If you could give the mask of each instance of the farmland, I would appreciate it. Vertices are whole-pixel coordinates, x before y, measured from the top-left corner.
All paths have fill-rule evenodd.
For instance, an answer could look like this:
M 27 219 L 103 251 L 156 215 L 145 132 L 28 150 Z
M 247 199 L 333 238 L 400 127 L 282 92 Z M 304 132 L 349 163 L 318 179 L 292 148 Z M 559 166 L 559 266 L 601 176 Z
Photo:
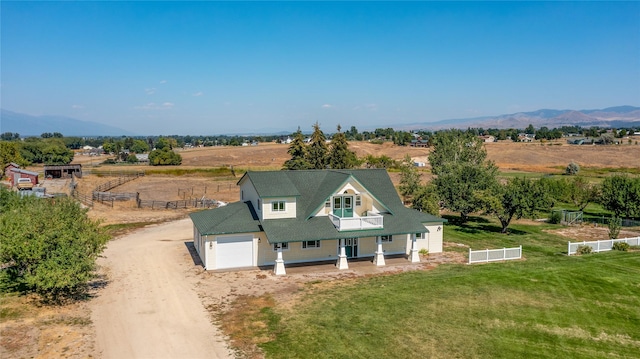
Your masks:
M 186 274 L 212 318 L 218 320 L 236 348 L 250 357 L 308 357 L 343 357 L 348 348 L 350 357 L 542 357 L 630 357 L 640 349 L 640 319 L 639 304 L 640 252 L 600 254 L 573 258 L 563 255 L 568 240 L 605 239 L 606 229 L 587 226 L 571 228 L 524 220 L 513 222 L 510 235 L 501 235 L 495 219 L 478 217 L 466 225 L 448 224 L 445 228 L 445 252 L 442 257 L 431 256 L 418 266 L 392 262 L 384 269 L 372 271 L 368 266 L 338 273 L 331 266 L 315 273 L 291 271 L 287 278 L 276 281 L 269 271 L 254 270 L 236 273 L 209 273 L 194 265 L 181 240 L 171 247 L 170 258 L 180 259 L 180 272 Z M 288 145 L 261 144 L 247 147 L 211 147 L 180 150 L 183 160 L 182 166 L 101 165 L 105 157 L 76 156 L 75 161 L 87 169 L 105 171 L 144 171 L 148 174 L 116 188 L 120 192 L 138 192 L 143 199 L 174 200 L 203 197 L 226 201 L 236 201 L 239 194 L 235 184 L 245 170 L 279 170 L 286 159 Z M 539 177 L 545 174 L 560 174 L 571 160 L 581 165 L 581 173 L 596 181 L 612 173 L 623 172 L 637 174 L 640 146 L 571 146 L 563 144 L 488 143 L 486 147 L 489 159 L 495 162 L 503 176 Z M 7 297 L 2 304 L 4 316 L 3 344 L 19 357 L 44 352 L 40 338 L 62 329 L 71 341 L 55 340 L 46 349 L 48 353 L 59 353 L 71 345 L 79 358 L 93 352 L 95 336 L 87 302 L 75 307 L 33 310 L 28 301 Z M 92 218 L 101 219 L 111 232 L 120 236 L 150 224 L 181 219 L 194 209 L 180 210 L 137 209 L 131 200 L 110 206 L 97 203 L 88 212 Z M 520 245 L 524 246 L 524 259 L 517 262 L 470 266 L 461 265 L 469 247 L 478 249 Z M 407 154 L 417 161 L 428 163 L 429 149 L 352 141 L 349 146 L 360 157 L 385 155 L 399 161 Z M 108 176 L 89 174 L 78 180 L 78 189 L 87 192 L 112 178 Z M 24 337 L 26 327 L 15 324 L 24 321 L 37 323 L 39 334 L 32 330 Z M 429 165 L 419 168 L 424 181 L 430 178 Z M 639 235 L 638 229 L 623 230 L 625 236 Z M 588 211 L 601 214 L 602 207 L 589 206 Z M 51 318 L 73 318 L 73 321 L 54 322 Z M 397 185 L 399 173 L 391 170 L 392 179 Z M 177 238 L 188 238 L 189 233 L 180 233 Z M 18 349 L 31 345 L 29 352 Z

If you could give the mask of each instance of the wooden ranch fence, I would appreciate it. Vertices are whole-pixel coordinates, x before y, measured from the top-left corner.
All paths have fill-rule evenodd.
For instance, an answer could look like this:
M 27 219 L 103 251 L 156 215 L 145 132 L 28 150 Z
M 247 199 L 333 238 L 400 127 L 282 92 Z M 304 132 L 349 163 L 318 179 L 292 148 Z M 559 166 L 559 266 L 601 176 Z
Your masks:
M 142 200 L 138 198 L 137 201 L 138 208 L 165 209 L 175 209 L 198 208 L 209 208 L 216 207 L 218 203 L 216 200 L 205 199 L 183 200 L 171 201 L 149 200 Z

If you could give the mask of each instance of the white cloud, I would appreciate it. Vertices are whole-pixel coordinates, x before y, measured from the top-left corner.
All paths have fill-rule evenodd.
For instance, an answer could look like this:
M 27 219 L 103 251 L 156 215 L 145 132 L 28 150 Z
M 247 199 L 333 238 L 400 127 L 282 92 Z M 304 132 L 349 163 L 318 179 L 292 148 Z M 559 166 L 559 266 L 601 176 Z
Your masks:
M 167 83 L 167 81 L 166 80 L 162 80 L 158 83 L 163 84 Z
M 82 105 L 77 105 L 75 104 L 70 107 L 73 109 L 84 109 L 84 106 Z
M 197 97 L 202 96 L 203 94 L 203 92 L 199 91 L 200 92 L 193 93 L 192 96 Z
M 156 92 L 156 88 L 147 88 L 146 87 L 145 92 L 147 95 L 151 95 L 155 93 Z
M 329 104 L 323 104 L 322 107 L 323 108 L 327 109 L 332 108 L 333 108 L 333 105 Z
M 158 104 L 154 102 L 151 102 L 144 105 L 134 107 L 135 109 L 140 110 L 150 111 L 163 110 L 168 110 L 172 109 L 175 105 L 174 103 L 170 102 L 165 102 L 161 104 Z

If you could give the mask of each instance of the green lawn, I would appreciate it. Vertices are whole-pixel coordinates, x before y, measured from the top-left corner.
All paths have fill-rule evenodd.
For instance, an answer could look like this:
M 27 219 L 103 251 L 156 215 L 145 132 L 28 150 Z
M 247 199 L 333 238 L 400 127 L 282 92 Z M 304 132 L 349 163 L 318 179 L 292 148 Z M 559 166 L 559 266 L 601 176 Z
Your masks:
M 464 226 L 447 225 L 445 229 L 446 241 L 467 243 L 476 249 L 523 245 L 526 260 L 500 263 L 473 265 L 443 265 L 434 270 L 358 279 L 327 288 L 323 283 L 309 284 L 300 302 L 294 308 L 266 307 L 252 319 L 265 322 L 272 340 L 262 345 L 268 358 L 636 358 L 640 356 L 640 252 L 610 252 L 578 257 L 568 257 L 561 252 L 566 251 L 566 240 L 542 231 L 552 226 L 513 225 L 511 236 L 497 233 L 493 222 L 477 219 Z

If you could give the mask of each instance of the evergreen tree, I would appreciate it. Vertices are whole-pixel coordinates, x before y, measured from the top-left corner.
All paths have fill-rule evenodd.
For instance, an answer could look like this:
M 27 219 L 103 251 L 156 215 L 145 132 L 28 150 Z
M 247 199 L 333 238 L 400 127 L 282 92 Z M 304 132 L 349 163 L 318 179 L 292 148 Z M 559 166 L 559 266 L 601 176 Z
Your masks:
M 348 149 L 348 143 L 345 134 L 341 132 L 341 126 L 338 124 L 337 133 L 333 137 L 330 145 L 329 160 L 328 160 L 330 168 L 335 169 L 345 169 L 352 168 L 356 165 L 357 158 L 356 154 Z
M 304 137 L 299 127 L 295 134 L 294 138 L 289 147 L 288 153 L 291 155 L 291 159 L 287 160 L 284 165 L 284 169 L 291 170 L 302 170 L 311 168 L 309 163 L 307 160 L 307 149 L 304 143 Z
M 311 136 L 311 142 L 307 150 L 307 160 L 310 165 L 310 169 L 326 169 L 328 165 L 328 153 L 329 151 L 326 142 L 326 137 L 320 128 L 319 124 L 316 122 L 313 126 L 314 131 Z

